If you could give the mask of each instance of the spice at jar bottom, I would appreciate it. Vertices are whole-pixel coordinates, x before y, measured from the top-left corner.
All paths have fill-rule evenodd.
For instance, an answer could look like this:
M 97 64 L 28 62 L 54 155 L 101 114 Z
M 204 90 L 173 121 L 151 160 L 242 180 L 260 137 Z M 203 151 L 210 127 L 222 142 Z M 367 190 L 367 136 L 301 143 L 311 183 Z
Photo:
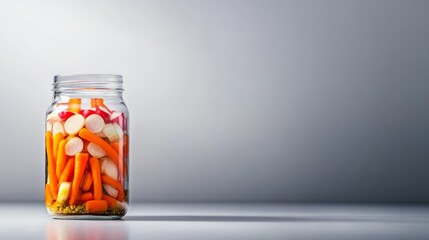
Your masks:
M 129 114 L 126 106 L 122 98 L 122 76 L 118 75 L 94 74 L 84 75 L 59 75 L 54 77 L 53 89 L 54 93 L 53 101 L 47 111 L 46 118 L 45 144 L 46 156 L 45 203 L 49 214 L 54 217 L 69 218 L 79 217 L 112 219 L 124 216 L 128 210 L 129 196 L 128 182 L 129 176 Z

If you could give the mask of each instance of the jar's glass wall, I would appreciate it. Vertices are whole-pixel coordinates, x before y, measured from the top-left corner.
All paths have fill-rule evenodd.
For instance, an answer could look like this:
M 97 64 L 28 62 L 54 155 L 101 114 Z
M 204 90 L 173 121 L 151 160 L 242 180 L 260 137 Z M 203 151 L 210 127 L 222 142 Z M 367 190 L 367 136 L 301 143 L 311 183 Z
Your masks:
M 92 217 L 107 218 L 118 218 L 124 216 L 128 207 L 129 191 L 128 187 L 129 171 L 129 114 L 126 106 L 122 98 L 122 77 L 117 75 L 74 75 L 70 76 L 56 76 L 54 82 L 54 97 L 51 105 L 48 109 L 46 115 L 45 149 L 46 154 L 45 202 L 49 213 L 55 217 L 78 218 Z

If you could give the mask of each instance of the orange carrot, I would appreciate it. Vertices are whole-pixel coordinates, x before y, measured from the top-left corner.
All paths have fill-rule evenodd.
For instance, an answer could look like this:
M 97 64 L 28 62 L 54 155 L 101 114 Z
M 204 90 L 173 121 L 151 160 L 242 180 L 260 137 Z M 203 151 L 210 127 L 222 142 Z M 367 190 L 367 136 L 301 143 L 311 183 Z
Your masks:
M 74 160 L 73 156 L 71 159 L 70 157 L 63 171 L 62 172 L 61 176 L 59 180 L 58 186 L 59 186 L 64 182 L 71 181 L 74 173 L 75 158 Z
M 90 132 L 85 128 L 82 128 L 79 133 L 79 136 L 82 138 L 94 143 L 95 144 L 102 148 L 109 156 L 117 166 L 119 166 L 120 156 L 117 151 L 115 151 L 113 147 L 108 143 L 105 141 L 100 137 Z
M 106 201 L 109 207 L 115 207 L 116 205 L 116 199 L 108 195 L 104 194 L 102 195 L 102 199 Z
M 97 200 L 101 200 L 102 198 L 102 193 L 101 174 L 100 167 L 98 159 L 94 157 L 91 157 L 89 160 L 92 176 L 93 181 L 94 199 Z
M 86 172 L 83 179 L 82 184 L 82 190 L 86 192 L 87 191 L 90 189 L 92 182 L 92 176 L 90 172 Z
M 58 132 L 58 134 L 57 132 L 53 138 L 53 155 L 55 159 L 57 158 L 58 154 L 58 149 L 60 141 L 63 140 L 64 136 L 64 134 L 60 132 Z
M 53 198 L 56 199 L 57 194 L 58 190 L 56 174 L 55 161 L 53 154 L 53 146 L 52 133 L 48 130 L 45 135 L 46 153 L 47 157 L 48 171 L 49 184 L 51 189 Z
M 45 202 L 47 206 L 51 206 L 54 202 L 54 201 L 51 190 L 50 184 L 46 184 L 45 187 Z
M 58 154 L 56 160 L 56 175 L 59 180 L 65 167 L 67 162 L 67 158 L 65 152 L 65 145 L 67 142 L 68 141 L 64 139 L 60 141 L 58 148 Z
M 119 155 L 121 155 L 120 146 L 120 142 L 114 142 L 109 144 L 117 151 Z
M 108 206 L 107 202 L 104 200 L 90 200 L 85 203 L 86 210 L 91 213 L 96 213 L 103 212 L 107 210 Z
M 80 197 L 80 199 L 82 202 L 86 202 L 90 200 L 91 200 L 95 199 L 93 197 L 93 193 L 91 192 L 84 192 L 86 193 L 82 193 Z
M 123 149 L 123 154 L 124 158 L 128 158 L 129 150 L 129 138 L 128 134 L 124 134 L 124 138 L 123 142 L 124 140 Z
M 76 156 L 75 162 L 74 175 L 72 185 L 71 194 L 69 202 L 70 205 L 75 205 L 79 195 L 79 191 L 83 176 L 89 156 L 89 154 L 85 153 L 77 153 Z
M 68 110 L 76 113 L 79 113 L 81 109 L 81 99 L 79 98 L 70 98 L 68 105 Z
M 108 111 L 110 112 L 108 113 L 112 113 L 112 112 L 104 103 L 104 99 L 100 98 L 92 98 L 91 101 L 91 107 L 93 108 L 100 107 L 98 106 L 103 107 L 107 110 Z
M 119 182 L 107 175 L 104 175 L 104 173 L 101 177 L 103 183 L 110 185 L 118 190 L 118 194 L 117 198 L 120 202 L 121 201 L 124 199 L 124 194 L 123 185 Z
M 127 160 L 124 159 L 124 164 L 123 177 L 126 177 L 128 174 L 128 168 L 126 162 L 125 161 Z

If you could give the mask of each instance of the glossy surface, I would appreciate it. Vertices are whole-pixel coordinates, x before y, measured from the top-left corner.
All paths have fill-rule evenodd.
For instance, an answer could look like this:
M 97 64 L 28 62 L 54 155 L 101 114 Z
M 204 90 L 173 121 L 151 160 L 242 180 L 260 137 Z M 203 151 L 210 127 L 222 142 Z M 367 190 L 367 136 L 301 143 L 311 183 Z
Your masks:
M 0 239 L 366 239 L 427 239 L 429 235 L 429 207 L 420 206 L 318 205 L 244 204 L 131 204 L 129 212 L 123 220 L 103 221 L 75 220 L 57 220 L 48 216 L 43 204 L 18 204 L 2 203 L 0 207 Z

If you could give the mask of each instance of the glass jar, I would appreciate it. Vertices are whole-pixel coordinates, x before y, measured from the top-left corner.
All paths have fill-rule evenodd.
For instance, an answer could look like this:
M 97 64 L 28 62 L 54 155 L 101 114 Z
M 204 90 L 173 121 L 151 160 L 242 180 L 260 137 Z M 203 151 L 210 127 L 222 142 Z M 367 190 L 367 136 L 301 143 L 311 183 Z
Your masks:
M 45 202 L 49 214 L 56 218 L 90 218 L 113 219 L 121 218 L 127 212 L 129 197 L 128 181 L 129 165 L 129 114 L 122 97 L 122 75 L 92 74 L 86 75 L 58 75 L 54 77 L 53 90 L 54 94 L 52 103 L 48 109 L 46 115 L 45 146 L 46 154 Z

